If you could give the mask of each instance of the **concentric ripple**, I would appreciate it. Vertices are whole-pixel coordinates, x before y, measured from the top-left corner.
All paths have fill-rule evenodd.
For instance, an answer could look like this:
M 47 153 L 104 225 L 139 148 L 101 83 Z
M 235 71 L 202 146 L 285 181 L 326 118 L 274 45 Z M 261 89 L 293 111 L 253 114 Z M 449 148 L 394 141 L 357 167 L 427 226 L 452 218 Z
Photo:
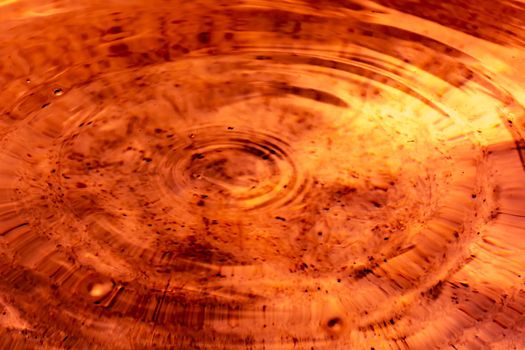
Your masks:
M 92 0 L 87 1 L 0 0 L 0 289 L 0 348 L 4 349 L 378 349 L 525 349 L 525 84 L 521 74 L 525 69 L 525 6 L 520 1 L 460 1 L 247 0 L 237 1 Z
M 246 210 L 261 210 L 265 207 L 279 204 L 282 206 L 298 200 L 306 189 L 305 180 L 287 149 L 288 145 L 278 138 L 252 131 L 248 132 L 236 131 L 233 126 L 224 128 L 209 128 L 193 130 L 187 133 L 187 141 L 177 145 L 163 165 L 169 170 L 165 188 L 166 195 L 172 195 L 174 201 L 179 201 L 181 206 L 186 206 L 195 201 L 197 206 L 206 207 L 219 213 L 228 213 L 231 209 Z

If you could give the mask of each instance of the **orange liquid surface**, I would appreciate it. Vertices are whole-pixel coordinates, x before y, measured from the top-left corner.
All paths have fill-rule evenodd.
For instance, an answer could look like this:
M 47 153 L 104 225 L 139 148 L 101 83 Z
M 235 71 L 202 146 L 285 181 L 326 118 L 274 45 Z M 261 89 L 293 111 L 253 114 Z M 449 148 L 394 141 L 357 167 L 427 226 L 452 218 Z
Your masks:
M 279 349 L 334 350 L 525 349 L 525 1 L 292 0 L 100 1 L 0 0 L 0 349 Z

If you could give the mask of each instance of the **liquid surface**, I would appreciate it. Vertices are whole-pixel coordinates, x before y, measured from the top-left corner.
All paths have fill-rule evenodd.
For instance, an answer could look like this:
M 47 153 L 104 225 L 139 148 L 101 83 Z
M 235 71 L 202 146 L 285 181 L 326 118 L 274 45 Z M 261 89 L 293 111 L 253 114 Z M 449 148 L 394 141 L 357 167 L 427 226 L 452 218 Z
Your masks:
M 518 1 L 295 0 L 187 1 L 131 0 L 79 1 L 0 0 L 0 295 L 0 347 L 7 349 L 392 349 L 525 349 L 525 109 L 525 3 Z

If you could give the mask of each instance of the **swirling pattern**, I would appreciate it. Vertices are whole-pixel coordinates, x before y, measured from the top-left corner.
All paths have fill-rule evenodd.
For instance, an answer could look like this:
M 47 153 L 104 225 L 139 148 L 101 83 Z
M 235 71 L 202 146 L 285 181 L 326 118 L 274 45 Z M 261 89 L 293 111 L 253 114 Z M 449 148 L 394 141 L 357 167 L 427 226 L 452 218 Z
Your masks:
M 79 2 L 32 0 L 0 1 L 0 257 L 0 347 L 8 349 L 149 349 L 525 349 L 525 181 L 524 43 L 525 6 L 519 1 L 369 1 L 337 0 L 145 1 L 94 0 Z

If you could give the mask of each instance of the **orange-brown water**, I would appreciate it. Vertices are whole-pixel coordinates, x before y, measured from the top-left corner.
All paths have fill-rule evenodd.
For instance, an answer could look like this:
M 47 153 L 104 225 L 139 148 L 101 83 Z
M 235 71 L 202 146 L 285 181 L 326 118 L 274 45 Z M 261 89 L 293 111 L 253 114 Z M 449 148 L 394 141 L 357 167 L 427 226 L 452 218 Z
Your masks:
M 296 0 L 98 1 L 0 0 L 0 349 L 379 349 L 525 349 L 525 109 L 525 3 L 521 1 Z

